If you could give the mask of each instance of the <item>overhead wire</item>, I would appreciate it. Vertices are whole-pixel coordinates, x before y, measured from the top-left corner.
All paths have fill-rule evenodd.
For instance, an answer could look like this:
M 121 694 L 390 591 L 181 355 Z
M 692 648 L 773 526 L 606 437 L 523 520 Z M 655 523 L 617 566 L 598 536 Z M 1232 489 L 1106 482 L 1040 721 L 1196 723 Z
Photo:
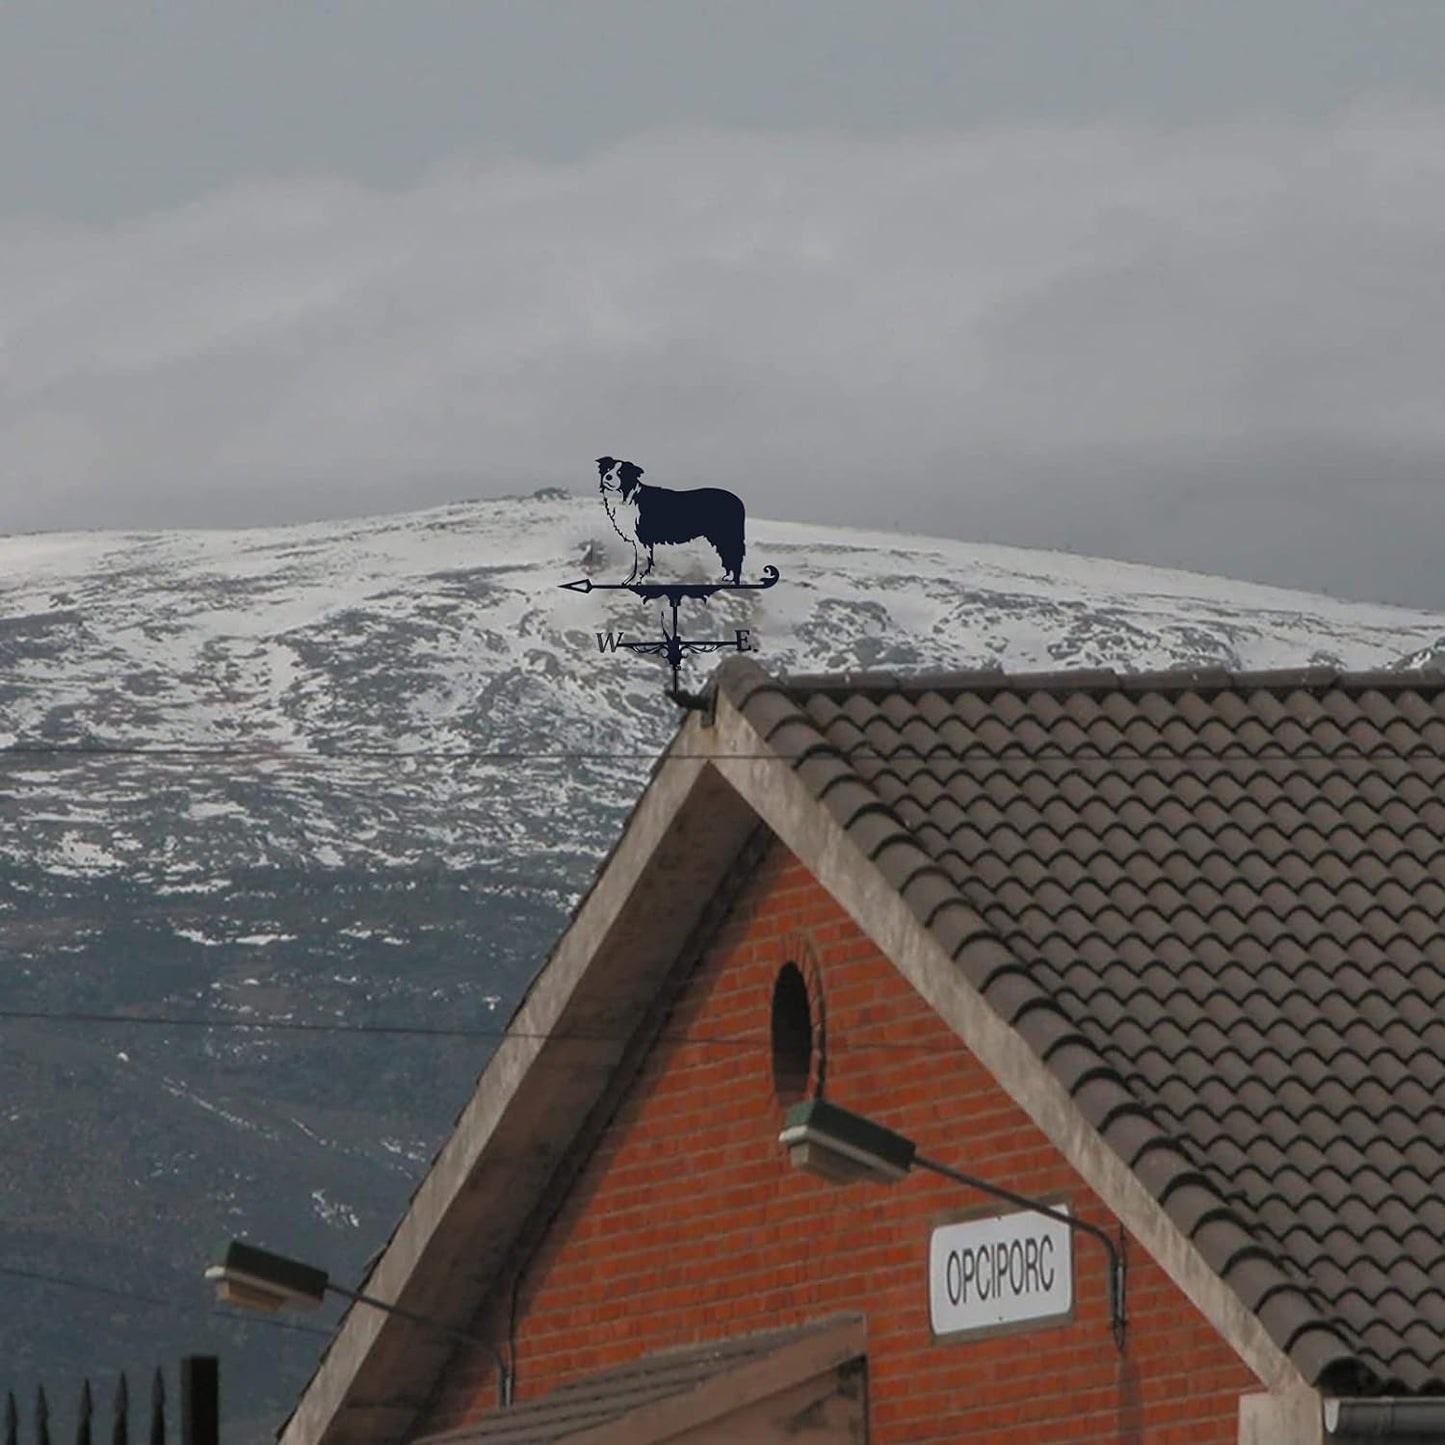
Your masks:
M 243 1324 L 256 1324 L 330 1338 L 334 1331 L 300 1323 L 273 1319 L 268 1317 L 209 1308 L 200 1303 L 189 1303 L 173 1298 L 147 1294 L 89 1280 L 83 1280 L 36 1270 L 0 1264 L 0 1275 L 158 1307 L 176 1310 L 188 1314 L 203 1313 L 212 1318 L 234 1321 Z
M 338 1035 L 434 1038 L 459 1041 L 520 1039 L 540 1041 L 589 1043 L 608 1042 L 625 1043 L 632 1035 L 624 1032 L 597 1030 L 529 1030 L 506 1027 L 442 1027 L 409 1025 L 352 1024 L 276 1019 L 242 1019 L 172 1015 L 134 1015 L 62 1010 L 31 1010 L 0 1007 L 0 1022 L 21 1022 L 134 1026 L 209 1030 L 268 1031 Z M 771 1049 L 770 1035 L 663 1034 L 655 1041 L 660 1044 L 757 1049 Z M 866 1050 L 944 1052 L 944 1046 L 918 1041 L 894 1041 L 866 1038 L 830 1041 L 830 1048 Z
M 776 750 L 703 752 L 590 750 L 379 749 L 354 748 L 323 751 L 171 745 L 158 746 L 14 744 L 0 747 L 0 761 L 36 757 L 121 758 L 318 763 L 345 761 L 525 762 L 536 761 L 658 762 L 683 761 L 772 761 L 792 764 L 822 753 L 835 753 L 843 758 L 975 762 L 1030 762 L 1038 760 L 1184 762 L 1402 761 L 1445 756 L 1418 744 L 1408 748 L 1286 749 L 1279 745 L 1279 751 L 1141 749 L 1136 747 L 957 749 L 940 745 L 923 748 L 906 745 L 887 749 L 868 744 L 823 744 L 797 753 Z

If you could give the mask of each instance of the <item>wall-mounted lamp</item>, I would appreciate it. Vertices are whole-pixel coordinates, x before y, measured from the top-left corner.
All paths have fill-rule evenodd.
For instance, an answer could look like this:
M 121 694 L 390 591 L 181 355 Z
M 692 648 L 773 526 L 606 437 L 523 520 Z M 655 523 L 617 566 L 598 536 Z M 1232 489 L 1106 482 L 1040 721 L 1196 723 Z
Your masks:
M 823 1099 L 811 1099 L 788 1108 L 778 1142 L 787 1149 L 793 1166 L 834 1183 L 871 1182 L 896 1183 L 917 1167 L 1001 1199 L 1096 1237 L 1109 1255 L 1111 1316 L 1116 1343 L 1122 1349 L 1126 1326 L 1125 1267 L 1122 1230 L 1119 1248 L 1102 1228 L 1026 1197 L 919 1155 L 914 1141 L 884 1126 Z
M 271 1313 L 285 1308 L 316 1309 L 329 1292 L 418 1324 L 458 1340 L 485 1348 L 493 1357 L 499 1374 L 500 1403 L 504 1406 L 512 1404 L 512 1376 L 495 1344 L 382 1300 L 332 1283 L 325 1271 L 239 1241 L 229 1243 L 222 1263 L 206 1268 L 204 1277 L 215 1282 L 219 1301 Z
M 788 1149 L 793 1166 L 839 1184 L 868 1180 L 889 1184 L 905 1178 L 916 1161 L 916 1147 L 912 1141 L 883 1126 L 822 1099 L 812 1099 L 789 1107 L 779 1142 Z

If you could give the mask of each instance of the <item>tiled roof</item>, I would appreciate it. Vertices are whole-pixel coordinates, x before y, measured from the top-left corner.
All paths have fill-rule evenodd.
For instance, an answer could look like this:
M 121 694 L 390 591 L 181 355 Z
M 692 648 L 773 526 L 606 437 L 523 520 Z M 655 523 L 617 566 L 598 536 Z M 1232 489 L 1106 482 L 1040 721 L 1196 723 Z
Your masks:
M 1093 1124 L 1311 1381 L 1333 1391 L 1435 1392 L 1445 1390 L 1445 707 L 1442 674 L 1212 673 L 805 677 L 777 682 L 747 659 L 721 668 L 718 684 L 859 843 L 999 1014 L 1031 1044 Z M 1003 947 L 968 948 L 982 936 Z
M 837 1331 L 841 1317 L 789 1329 L 769 1331 L 655 1353 L 610 1370 L 576 1379 L 537 1399 L 493 1410 L 469 1425 L 453 1431 L 418 1437 L 414 1445 L 553 1445 L 615 1421 L 644 1406 L 693 1390 L 709 1381 L 813 1336 Z

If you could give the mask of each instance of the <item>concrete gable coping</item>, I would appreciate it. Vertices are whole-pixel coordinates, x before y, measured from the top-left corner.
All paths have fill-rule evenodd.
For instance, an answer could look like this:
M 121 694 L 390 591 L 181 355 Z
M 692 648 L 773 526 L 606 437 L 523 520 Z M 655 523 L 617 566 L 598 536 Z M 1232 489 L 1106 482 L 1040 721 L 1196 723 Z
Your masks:
M 979 1060 L 1270 1391 L 1310 1388 L 1295 1365 L 1154 1198 L 1130 1166 L 1111 1149 L 1024 1038 L 995 1013 L 892 884 L 865 855 L 833 813 L 814 798 L 786 761 L 770 758 L 759 734 L 726 696 L 719 697 L 716 721 L 717 767 L 765 823 L 820 882 Z M 965 942 L 959 954 L 981 949 L 994 967 L 1002 946 L 989 936 Z
M 758 823 L 755 815 L 707 763 L 698 719 L 689 719 L 656 769 L 619 840 L 539 973 L 367 1281 L 366 1293 L 457 1329 L 463 1329 L 501 1269 L 535 1202 L 622 1058 L 657 986 L 670 970 L 712 893 Z M 350 1308 L 278 1439 L 284 1445 L 395 1440 L 403 1435 L 455 1345 L 446 1337 L 360 1303 Z

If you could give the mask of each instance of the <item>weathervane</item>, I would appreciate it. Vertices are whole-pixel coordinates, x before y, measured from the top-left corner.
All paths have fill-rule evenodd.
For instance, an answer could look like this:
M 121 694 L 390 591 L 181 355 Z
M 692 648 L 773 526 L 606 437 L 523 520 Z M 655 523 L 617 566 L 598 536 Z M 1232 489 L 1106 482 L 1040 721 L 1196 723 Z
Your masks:
M 740 653 L 752 651 L 751 628 L 735 628 L 733 638 L 682 638 L 677 613 L 685 598 L 707 602 L 719 592 L 766 590 L 780 580 L 776 567 L 766 566 L 758 583 L 741 582 L 741 570 L 745 549 L 745 511 L 741 500 L 725 489 L 707 488 L 677 491 L 640 483 L 642 467 L 607 456 L 597 459 L 602 500 L 613 527 L 633 548 L 633 566 L 627 581 L 597 584 L 589 577 L 559 585 L 585 594 L 595 590 L 626 590 L 646 601 L 666 600 L 671 606 L 671 628 L 660 618 L 661 638 L 654 640 L 625 641 L 621 633 L 597 633 L 599 652 L 629 651 L 662 657 L 671 668 L 672 684 L 666 695 L 684 709 L 706 709 L 706 700 L 680 689 L 679 672 L 684 656 L 730 650 Z M 730 580 L 717 583 L 664 583 L 643 581 L 653 569 L 655 545 L 683 543 L 702 538 L 712 543 Z

